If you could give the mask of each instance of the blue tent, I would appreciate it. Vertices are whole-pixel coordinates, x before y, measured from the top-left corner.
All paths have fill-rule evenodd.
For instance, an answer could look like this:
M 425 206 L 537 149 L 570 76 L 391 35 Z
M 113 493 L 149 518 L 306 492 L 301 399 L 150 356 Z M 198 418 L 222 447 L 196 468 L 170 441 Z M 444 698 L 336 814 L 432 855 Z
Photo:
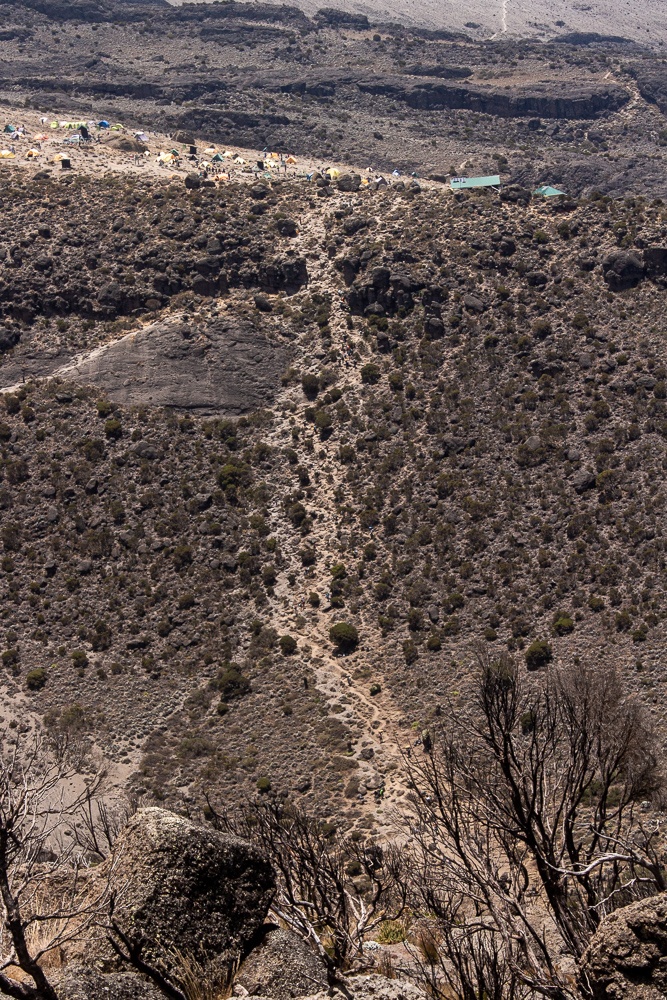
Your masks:
M 16 129 L 13 125 L 9 124 L 7 125 L 6 125 L 4 129 L 4 133 L 11 134 L 16 133 Z
M 110 127 L 110 123 L 106 120 L 102 120 L 97 123 L 98 127 L 106 129 Z

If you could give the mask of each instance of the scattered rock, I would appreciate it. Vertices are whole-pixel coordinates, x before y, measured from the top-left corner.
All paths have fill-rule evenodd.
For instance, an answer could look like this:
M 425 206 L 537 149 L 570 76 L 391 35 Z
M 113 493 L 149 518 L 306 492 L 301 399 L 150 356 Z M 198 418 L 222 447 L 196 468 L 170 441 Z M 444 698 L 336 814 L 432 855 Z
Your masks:
M 623 250 L 611 251 L 604 259 L 602 265 L 604 278 L 611 290 L 617 292 L 636 287 L 645 275 L 644 263 L 636 253 Z
M 253 949 L 242 965 L 235 982 L 244 987 L 253 996 L 269 997 L 273 1000 L 290 1000 L 295 996 L 311 994 L 320 986 L 324 990 L 328 983 L 323 964 L 312 949 L 293 932 L 274 927 L 265 933 L 260 944 Z

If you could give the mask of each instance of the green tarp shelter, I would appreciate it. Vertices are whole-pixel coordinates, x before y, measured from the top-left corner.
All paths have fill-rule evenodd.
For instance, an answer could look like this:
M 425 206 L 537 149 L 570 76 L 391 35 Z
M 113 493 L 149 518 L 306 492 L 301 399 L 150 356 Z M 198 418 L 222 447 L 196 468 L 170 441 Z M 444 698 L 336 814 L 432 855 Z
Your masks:
M 549 185 L 542 185 L 535 190 L 533 194 L 547 197 L 562 196 L 566 193 L 558 189 Z
M 458 190 L 491 187 L 499 187 L 501 183 L 500 176 L 495 175 L 490 176 L 466 178 L 460 177 L 450 179 L 450 188 L 453 190 Z

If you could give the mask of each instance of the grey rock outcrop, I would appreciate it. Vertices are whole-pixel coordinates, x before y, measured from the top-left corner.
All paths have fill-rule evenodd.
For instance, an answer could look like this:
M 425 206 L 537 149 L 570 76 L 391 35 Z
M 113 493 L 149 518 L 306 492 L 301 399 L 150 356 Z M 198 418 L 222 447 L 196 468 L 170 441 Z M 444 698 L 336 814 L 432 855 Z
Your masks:
M 115 917 L 118 925 L 131 941 L 143 944 L 143 958 L 167 969 L 174 960 L 174 951 L 191 957 L 204 966 L 212 962 L 222 971 L 241 956 L 263 923 L 274 893 L 275 883 L 270 863 L 256 849 L 244 841 L 195 824 L 173 813 L 157 808 L 139 810 L 130 820 L 115 845 L 112 857 L 97 869 L 95 881 L 109 877 L 119 891 Z M 105 941 L 100 941 L 102 968 L 113 969 L 116 964 Z
M 150 982 L 137 974 L 130 972 L 103 974 L 87 966 L 74 963 L 55 979 L 55 986 L 60 1000 L 163 1000 L 164 994 Z
M 667 892 L 658 896 L 636 902 L 615 912 L 603 921 L 583 958 L 581 968 L 581 980 L 595 1000 L 663 1000 L 667 993 Z
M 607 255 L 602 264 L 604 277 L 611 291 L 621 291 L 636 287 L 645 275 L 644 263 L 638 254 L 629 251 L 617 250 Z
M 126 405 L 146 404 L 223 412 L 238 415 L 269 403 L 280 384 L 280 378 L 289 357 L 286 346 L 251 323 L 238 318 L 222 318 L 202 327 L 194 327 L 183 320 L 160 322 L 124 337 L 94 352 L 67 372 L 67 379 L 102 387 L 112 401 Z
M 327 978 L 323 965 L 312 949 L 295 934 L 280 928 L 268 930 L 259 946 L 254 948 L 243 964 L 235 981 L 253 995 L 270 997 L 274 1000 L 290 1000 L 294 997 L 311 993 L 320 986 L 323 990 L 327 985 Z

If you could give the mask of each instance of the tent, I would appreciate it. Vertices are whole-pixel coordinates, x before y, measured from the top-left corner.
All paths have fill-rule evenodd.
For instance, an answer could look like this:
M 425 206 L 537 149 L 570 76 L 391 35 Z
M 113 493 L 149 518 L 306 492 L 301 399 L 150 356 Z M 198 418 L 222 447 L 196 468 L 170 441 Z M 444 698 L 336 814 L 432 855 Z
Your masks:
M 297 162 L 296 158 L 294 156 L 290 155 L 291 156 L 288 156 L 285 162 L 288 164 L 296 164 Z
M 223 156 L 219 153 L 214 153 L 216 154 L 212 156 L 212 162 L 223 162 Z
M 0 150 L 0 158 L 5 159 L 14 158 L 15 154 L 13 153 L 9 150 L 3 149 L 4 150 Z
M 450 189 L 455 190 L 490 187 L 500 187 L 501 183 L 500 176 L 496 175 L 468 178 L 452 178 L 450 181 Z
M 48 137 L 48 135 L 43 133 L 38 133 L 33 137 L 34 141 L 39 142 L 47 141 Z
M 230 150 L 227 150 L 222 154 L 224 158 L 233 158 L 235 154 Z
M 212 146 L 204 149 L 204 154 L 207 155 L 214 156 L 212 155 L 216 153 L 216 147 Z
M 326 175 L 327 173 L 331 179 L 337 179 L 340 175 L 340 171 L 336 168 L 327 168 L 325 171 Z
M 539 187 L 534 191 L 534 195 L 539 195 L 545 197 L 549 197 L 564 196 L 566 193 L 556 188 L 549 185 L 543 185 Z
M 97 123 L 97 124 L 99 128 L 106 129 L 110 128 L 110 124 L 107 120 L 102 120 Z
M 3 132 L 6 134 L 12 134 L 16 132 L 16 127 L 10 124 L 7 124 L 4 128 Z
M 124 127 L 121 123 L 117 123 L 110 127 L 112 131 L 119 131 L 124 129 Z
M 50 123 L 50 128 L 54 130 L 59 128 L 59 123 L 56 121 Z
M 144 142 L 148 142 L 149 141 L 149 137 L 147 136 L 145 132 L 136 132 L 134 133 L 134 137 L 140 141 Z
M 26 158 L 32 158 L 36 157 L 40 155 L 40 151 L 36 149 L 29 149 L 26 154 Z
M 163 151 L 158 154 L 158 161 L 165 163 L 170 163 L 174 161 L 175 157 L 172 152 L 165 152 Z
M 243 165 L 247 162 L 241 157 L 237 155 L 234 159 L 234 163 L 238 164 L 239 165 Z

